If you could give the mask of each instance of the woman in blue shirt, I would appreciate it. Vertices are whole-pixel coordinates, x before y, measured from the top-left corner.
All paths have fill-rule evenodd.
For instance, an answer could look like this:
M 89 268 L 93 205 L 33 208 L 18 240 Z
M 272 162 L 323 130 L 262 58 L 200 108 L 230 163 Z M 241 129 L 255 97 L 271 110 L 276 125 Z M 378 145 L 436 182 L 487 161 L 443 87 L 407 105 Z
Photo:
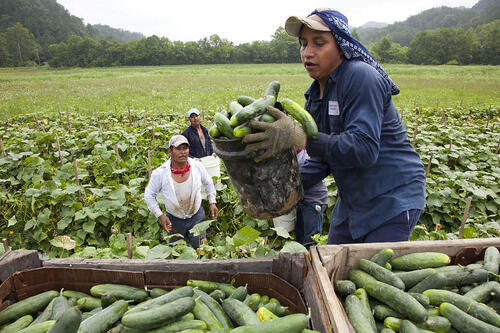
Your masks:
M 330 9 L 318 9 L 305 18 L 292 16 L 287 19 L 285 29 L 289 35 L 299 38 L 301 59 L 307 72 L 314 81 L 306 93 L 306 108 L 315 119 L 319 132 L 316 138 L 307 138 L 301 127 L 277 109 L 270 108 L 269 112 L 278 119 L 274 123 L 264 124 L 253 121 L 249 125 L 265 132 L 245 136 L 246 151 L 264 150 L 263 158 L 274 155 L 278 151 L 292 147 L 306 147 L 311 159 L 300 169 L 305 190 L 330 174 L 334 176 L 338 189 L 338 200 L 333 211 L 328 240 L 328 244 L 398 241 L 408 240 L 425 204 L 425 178 L 423 164 L 407 138 L 407 134 L 392 100 L 392 95 L 399 93 L 399 89 L 365 48 L 349 32 L 347 18 L 340 13 Z

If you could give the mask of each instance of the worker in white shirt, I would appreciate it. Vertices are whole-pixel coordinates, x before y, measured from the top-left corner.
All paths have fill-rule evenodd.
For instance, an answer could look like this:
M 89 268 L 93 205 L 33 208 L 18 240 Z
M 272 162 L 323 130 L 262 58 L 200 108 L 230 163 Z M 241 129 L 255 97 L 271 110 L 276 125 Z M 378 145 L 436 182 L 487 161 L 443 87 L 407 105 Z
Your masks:
M 180 234 L 187 238 L 194 248 L 198 248 L 200 239 L 206 241 L 205 231 L 199 238 L 192 235 L 189 230 L 206 219 L 204 210 L 201 204 L 202 200 L 201 187 L 204 186 L 210 208 L 211 219 L 218 219 L 218 209 L 216 205 L 216 192 L 212 180 L 204 166 L 199 162 L 189 157 L 189 141 L 182 135 L 174 135 L 169 142 L 169 149 L 170 159 L 153 171 L 148 185 L 145 190 L 144 198 L 149 209 L 159 220 L 162 227 L 166 232 L 173 234 Z M 161 193 L 165 204 L 166 212 L 162 212 L 155 197 Z

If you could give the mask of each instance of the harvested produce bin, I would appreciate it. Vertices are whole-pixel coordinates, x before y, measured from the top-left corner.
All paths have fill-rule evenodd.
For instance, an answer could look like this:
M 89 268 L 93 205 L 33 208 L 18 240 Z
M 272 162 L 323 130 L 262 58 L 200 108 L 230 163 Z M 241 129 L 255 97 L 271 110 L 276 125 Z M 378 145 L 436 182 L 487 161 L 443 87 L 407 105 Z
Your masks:
M 303 190 L 296 155 L 293 149 L 279 153 L 275 156 L 257 163 L 253 159 L 255 155 L 246 153 L 240 139 L 214 138 L 214 151 L 221 158 L 244 210 L 250 216 L 263 219 L 272 218 L 286 214 L 303 198 Z
M 60 290 L 61 288 L 89 293 L 91 286 L 101 283 L 116 283 L 151 289 L 157 287 L 169 289 L 185 285 L 188 279 L 195 279 L 229 283 L 233 280 L 235 286 L 246 285 L 250 293 L 258 293 L 277 298 L 281 304 L 289 307 L 292 312 L 311 313 L 310 327 L 321 332 L 332 332 L 326 309 L 308 255 L 302 254 L 281 253 L 278 257 L 261 259 L 215 260 L 148 260 L 130 259 L 113 260 L 53 259 L 41 260 L 33 265 L 38 268 L 27 269 L 13 273 L 0 286 L 0 311 L 14 302 L 47 290 Z M 17 256 L 18 260 L 22 261 L 23 257 Z
M 349 270 L 358 268 L 359 258 L 369 259 L 382 249 L 391 248 L 394 252 L 394 257 L 416 252 L 440 252 L 451 256 L 451 264 L 458 264 L 465 265 L 482 259 L 485 249 L 490 246 L 495 246 L 500 249 L 500 238 L 490 238 L 488 239 L 477 239 L 437 241 L 394 242 L 320 246 L 311 248 L 312 265 L 323 296 L 334 332 L 339 333 L 355 333 L 339 298 L 334 291 L 333 281 L 347 278 Z

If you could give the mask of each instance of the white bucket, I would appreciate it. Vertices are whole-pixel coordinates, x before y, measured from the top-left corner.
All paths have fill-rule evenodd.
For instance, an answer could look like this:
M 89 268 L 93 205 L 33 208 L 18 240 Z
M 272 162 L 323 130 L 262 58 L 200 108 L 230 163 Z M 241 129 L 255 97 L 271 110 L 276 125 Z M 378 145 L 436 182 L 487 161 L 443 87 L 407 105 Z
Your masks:
M 202 157 L 200 160 L 206 169 L 210 177 L 215 177 L 220 178 L 220 158 L 214 155 L 210 155 L 208 156 Z
M 296 221 L 296 217 L 297 211 L 296 213 L 296 208 L 293 208 L 290 212 L 284 215 L 274 218 L 273 217 L 273 221 L 274 227 L 283 227 L 286 231 L 290 232 L 294 230 L 295 228 Z

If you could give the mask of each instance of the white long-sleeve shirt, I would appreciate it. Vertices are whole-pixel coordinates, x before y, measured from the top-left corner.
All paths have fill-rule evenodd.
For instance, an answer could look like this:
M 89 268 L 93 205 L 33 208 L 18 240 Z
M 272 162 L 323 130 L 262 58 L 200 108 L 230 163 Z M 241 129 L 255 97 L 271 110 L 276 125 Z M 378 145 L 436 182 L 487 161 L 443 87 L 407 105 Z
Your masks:
M 144 197 L 146 203 L 150 211 L 158 218 L 163 213 L 157 201 L 156 196 L 161 193 L 164 201 L 167 212 L 179 218 L 184 219 L 189 218 L 195 214 L 187 214 L 180 206 L 176 196 L 170 168 L 171 162 L 171 158 L 152 172 L 150 180 L 145 190 Z M 204 166 L 199 162 L 191 158 L 188 158 L 192 180 L 192 187 L 191 206 L 201 207 L 201 187 L 203 184 L 209 203 L 216 203 L 216 192 L 212 180 Z

